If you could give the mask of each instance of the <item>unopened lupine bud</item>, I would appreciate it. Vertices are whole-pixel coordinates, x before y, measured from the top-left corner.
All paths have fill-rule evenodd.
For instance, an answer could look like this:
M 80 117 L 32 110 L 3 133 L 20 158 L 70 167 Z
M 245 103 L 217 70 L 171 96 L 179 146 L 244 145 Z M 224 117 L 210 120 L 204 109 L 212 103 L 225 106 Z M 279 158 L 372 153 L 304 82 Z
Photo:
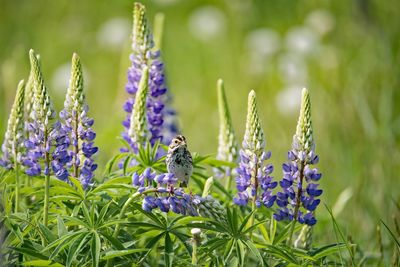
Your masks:
M 142 78 L 140 79 L 139 88 L 135 98 L 135 104 L 133 108 L 130 121 L 131 121 L 129 131 L 129 135 L 131 139 L 135 144 L 139 146 L 143 144 L 146 140 L 147 132 L 148 131 L 147 126 L 146 111 L 147 107 L 148 77 L 149 73 L 148 72 L 148 68 L 144 66 Z
M 233 128 L 230 114 L 228 106 L 228 102 L 226 98 L 224 86 L 223 82 L 220 78 L 217 83 L 218 100 L 219 116 L 219 129 L 218 146 L 218 150 L 217 159 L 232 162 L 236 162 L 238 157 L 238 148 L 236 139 Z M 231 170 L 229 167 L 225 168 L 226 175 L 230 176 Z

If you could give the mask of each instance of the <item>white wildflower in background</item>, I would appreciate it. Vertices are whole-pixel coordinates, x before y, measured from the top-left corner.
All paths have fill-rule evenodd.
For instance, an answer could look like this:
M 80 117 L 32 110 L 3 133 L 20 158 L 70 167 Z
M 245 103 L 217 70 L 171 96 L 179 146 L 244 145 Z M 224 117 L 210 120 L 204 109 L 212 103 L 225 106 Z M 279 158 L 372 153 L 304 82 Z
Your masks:
M 245 38 L 246 58 L 250 61 L 246 64 L 250 73 L 257 74 L 263 74 L 269 68 L 269 64 L 272 56 L 278 52 L 279 52 L 281 45 L 281 39 L 278 33 L 272 29 L 264 28 L 260 28 L 249 32 Z
M 131 24 L 128 19 L 115 17 L 115 18 L 110 19 L 101 25 L 97 33 L 97 40 L 100 46 L 107 48 L 111 50 L 118 50 L 122 48 L 124 44 L 129 40 Z
M 306 61 L 301 55 L 291 52 L 293 53 L 285 53 L 281 55 L 278 59 L 278 67 L 281 75 L 286 84 L 304 84 L 306 81 L 308 76 L 307 65 Z
M 306 17 L 305 24 L 309 27 L 315 32 L 321 36 L 323 36 L 332 31 L 335 25 L 335 19 L 333 15 L 327 10 L 322 9 L 318 9 L 313 11 Z
M 297 26 L 290 28 L 286 35 L 286 41 L 285 39 L 287 49 L 292 52 L 303 54 L 309 54 L 313 53 L 318 45 L 319 40 L 317 35 L 313 31 L 307 27 L 303 26 Z
M 190 32 L 193 36 L 202 41 L 206 42 L 211 40 L 221 35 L 225 32 L 226 28 L 226 17 L 224 13 L 219 9 L 215 7 L 211 6 L 203 6 L 193 11 L 189 18 L 188 24 Z
M 284 89 L 279 92 L 276 97 L 275 101 L 278 111 L 282 114 L 287 115 L 296 113 L 299 110 L 301 101 L 301 90 L 302 86 L 292 86 Z

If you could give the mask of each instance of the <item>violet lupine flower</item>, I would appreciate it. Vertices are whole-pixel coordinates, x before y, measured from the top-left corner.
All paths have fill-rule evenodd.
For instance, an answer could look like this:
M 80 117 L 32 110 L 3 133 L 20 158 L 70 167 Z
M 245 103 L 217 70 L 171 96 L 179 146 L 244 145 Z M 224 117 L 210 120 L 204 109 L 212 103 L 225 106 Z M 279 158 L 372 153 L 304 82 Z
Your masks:
M 26 173 L 31 176 L 39 175 L 42 173 L 49 176 L 51 171 L 50 166 L 50 155 L 54 137 L 53 128 L 51 121 L 55 116 L 55 112 L 41 73 L 39 61 L 33 50 L 30 50 L 29 55 L 30 55 L 31 71 L 30 77 L 32 77 L 33 89 L 32 110 L 29 119 L 26 123 L 25 127 L 28 133 L 28 137 L 24 144 L 27 150 L 26 155 L 23 160 L 23 163 L 26 167 Z
M 16 165 L 21 163 L 21 159 L 23 155 L 24 123 L 24 103 L 25 89 L 24 82 L 25 81 L 21 80 L 18 85 L 16 95 L 10 114 L 8 121 L 7 128 L 2 146 L 2 151 L 3 153 L 0 159 L 0 166 L 1 166 L 7 169 L 11 169 L 16 168 Z
M 270 175 L 273 170 L 273 165 L 263 163 L 270 158 L 271 154 L 270 152 L 265 152 L 265 139 L 263 131 L 261 127 L 257 111 L 256 99 L 256 95 L 254 91 L 250 91 L 248 99 L 248 108 L 245 134 L 240 153 L 240 161 L 239 166 L 236 170 L 238 175 L 236 178 L 236 186 L 239 194 L 234 199 L 234 203 L 238 205 L 247 205 L 250 199 L 251 199 L 255 207 L 261 207 L 261 205 L 268 207 L 272 206 L 276 198 L 276 196 L 272 194 L 272 190 L 277 186 L 277 182 L 273 182 Z
M 196 216 L 212 217 L 221 221 L 226 219 L 224 208 L 214 199 L 210 196 L 202 197 L 195 195 L 185 193 L 184 188 L 177 187 L 178 179 L 171 173 L 165 173 L 157 174 L 150 168 L 146 168 L 140 175 L 136 172 L 132 174 L 132 185 L 138 188 L 138 192 L 142 193 L 145 196 L 142 203 L 143 210 L 150 212 L 155 209 L 158 209 L 163 212 L 167 212 L 171 211 L 178 214 Z
M 143 74 L 143 70 L 146 66 L 149 70 L 148 81 L 148 86 L 149 90 L 147 96 L 146 106 L 147 128 L 147 137 L 153 145 L 158 140 L 166 143 L 170 141 L 163 138 L 163 135 L 168 136 L 174 136 L 178 127 L 172 123 L 175 121 L 171 118 L 175 113 L 172 108 L 166 106 L 168 101 L 167 90 L 165 83 L 164 66 L 160 58 L 160 51 L 154 49 L 154 43 L 147 22 L 145 7 L 141 4 L 135 2 L 134 11 L 133 36 L 132 43 L 133 54 L 130 57 L 132 64 L 128 71 L 128 81 L 126 85 L 126 90 L 130 96 L 123 107 L 127 114 L 126 119 L 122 122 L 125 129 L 121 136 L 130 144 L 132 151 L 137 152 L 138 146 L 130 137 L 129 131 L 131 122 L 131 115 L 135 101 L 135 96 L 139 88 L 139 84 Z M 123 147 L 120 152 L 128 152 Z
M 317 169 L 311 166 L 318 163 L 319 158 L 315 153 L 315 146 L 313 138 L 311 119 L 311 106 L 309 94 L 307 90 L 303 88 L 302 95 L 302 103 L 296 133 L 293 138 L 292 150 L 288 152 L 288 158 L 289 162 L 283 164 L 283 178 L 280 182 L 280 186 L 283 191 L 277 193 L 277 198 L 276 202 L 279 208 L 274 214 L 274 218 L 279 221 L 284 220 L 293 220 L 310 226 L 314 225 L 317 221 L 314 215 L 315 210 L 321 201 L 317 198 L 322 194 L 322 190 L 318 188 L 319 184 L 317 182 L 320 180 L 321 176 Z
M 92 184 L 93 173 L 97 168 L 97 164 L 95 164 L 92 158 L 94 154 L 98 152 L 98 148 L 94 146 L 94 141 L 96 134 L 92 128 L 94 120 L 87 115 L 88 111 L 88 107 L 85 101 L 85 96 L 83 92 L 83 74 L 80 59 L 78 55 L 74 52 L 72 60 L 71 77 L 69 86 L 64 104 L 64 108 L 60 113 L 61 123 L 55 127 L 59 136 L 55 139 L 58 147 L 53 151 L 53 170 L 56 176 L 64 181 L 70 175 L 80 180 L 81 184 L 85 188 Z

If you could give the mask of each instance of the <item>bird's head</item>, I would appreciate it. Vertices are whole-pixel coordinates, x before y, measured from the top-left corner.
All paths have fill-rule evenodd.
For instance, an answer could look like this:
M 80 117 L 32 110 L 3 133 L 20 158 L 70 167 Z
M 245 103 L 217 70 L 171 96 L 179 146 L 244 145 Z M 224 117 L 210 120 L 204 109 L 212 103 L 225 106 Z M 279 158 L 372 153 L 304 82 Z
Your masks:
M 179 147 L 184 146 L 186 147 L 187 143 L 186 145 L 186 138 L 182 135 L 178 135 L 174 137 L 171 142 L 169 146 L 169 149 L 174 149 Z

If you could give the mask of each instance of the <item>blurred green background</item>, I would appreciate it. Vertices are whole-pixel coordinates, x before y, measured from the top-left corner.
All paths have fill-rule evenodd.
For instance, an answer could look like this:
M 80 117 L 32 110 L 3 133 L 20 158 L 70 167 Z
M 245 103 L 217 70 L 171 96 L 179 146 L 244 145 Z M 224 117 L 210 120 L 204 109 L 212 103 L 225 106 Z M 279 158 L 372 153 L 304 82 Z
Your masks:
M 291 144 L 297 120 L 301 87 L 308 87 L 312 98 L 312 111 L 317 152 L 320 156 L 319 168 L 322 172 L 323 202 L 330 206 L 347 235 L 366 249 L 376 249 L 376 242 L 362 243 L 376 237 L 375 228 L 381 219 L 393 226 L 393 216 L 398 216 L 400 199 L 399 186 L 400 157 L 399 146 L 400 124 L 400 23 L 400 3 L 395 0 L 312 1 L 268 0 L 155 0 L 141 1 L 147 6 L 150 22 L 158 11 L 166 14 L 162 51 L 166 66 L 169 87 L 174 97 L 174 106 L 179 112 L 181 129 L 188 139 L 190 149 L 205 154 L 215 153 L 217 148 L 218 117 L 216 102 L 216 79 L 224 78 L 237 138 L 241 141 L 244 130 L 247 95 L 251 88 L 256 91 L 268 149 L 272 151 L 276 178 L 281 178 L 281 165 Z M 87 98 L 98 135 L 97 143 L 101 149 L 98 158 L 103 163 L 117 153 L 120 143 L 116 138 L 122 130 L 121 121 L 124 115 L 122 105 L 126 96 L 124 87 L 129 60 L 133 1 L 84 1 L 0 0 L 0 132 L 4 133 L 8 114 L 18 81 L 29 76 L 28 51 L 31 47 L 41 55 L 44 77 L 57 109 L 61 109 L 68 82 L 69 62 L 74 51 L 80 55 L 84 65 Z M 321 222 L 317 227 L 316 243 L 335 240 L 330 223 L 326 209 L 321 205 L 318 216 Z M 385 236 L 385 246 L 391 241 Z

